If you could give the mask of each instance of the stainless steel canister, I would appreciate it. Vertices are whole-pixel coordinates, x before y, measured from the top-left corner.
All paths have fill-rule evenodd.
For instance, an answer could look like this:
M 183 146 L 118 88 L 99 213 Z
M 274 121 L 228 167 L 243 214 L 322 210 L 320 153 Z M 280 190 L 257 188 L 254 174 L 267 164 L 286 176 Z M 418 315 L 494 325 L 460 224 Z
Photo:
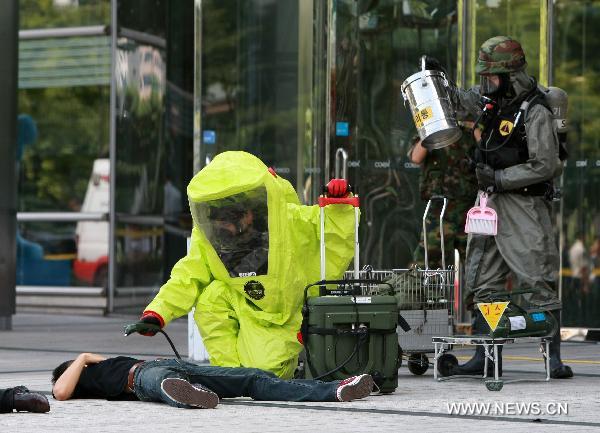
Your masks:
M 444 72 L 433 70 L 426 70 L 423 62 L 421 71 L 410 76 L 403 82 L 401 89 L 405 102 L 409 103 L 414 122 L 423 146 L 428 149 L 436 149 L 445 147 L 457 141 L 461 136 L 462 132 L 455 117 L 455 111 L 452 105 L 448 90 L 449 84 Z

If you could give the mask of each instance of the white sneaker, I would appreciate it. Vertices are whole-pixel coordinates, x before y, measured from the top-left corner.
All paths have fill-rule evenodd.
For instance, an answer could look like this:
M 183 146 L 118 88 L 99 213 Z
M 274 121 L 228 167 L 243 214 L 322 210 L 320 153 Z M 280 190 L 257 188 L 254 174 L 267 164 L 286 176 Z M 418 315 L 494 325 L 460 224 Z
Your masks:
M 336 391 L 336 394 L 338 401 L 350 401 L 364 398 L 370 395 L 374 385 L 373 378 L 368 374 L 362 374 L 364 375 L 355 376 L 342 380 L 339 385 Z

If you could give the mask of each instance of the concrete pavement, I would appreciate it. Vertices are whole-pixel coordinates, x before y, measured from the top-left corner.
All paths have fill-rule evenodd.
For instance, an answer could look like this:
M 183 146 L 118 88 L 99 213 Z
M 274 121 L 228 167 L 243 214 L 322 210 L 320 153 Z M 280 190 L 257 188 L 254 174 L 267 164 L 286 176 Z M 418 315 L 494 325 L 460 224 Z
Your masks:
M 559 381 L 507 383 L 501 392 L 489 393 L 481 381 L 470 379 L 434 382 L 431 370 L 422 376 L 414 376 L 403 366 L 400 370 L 400 384 L 395 394 L 374 396 L 352 403 L 302 403 L 256 402 L 249 399 L 223 400 L 215 410 L 183 410 L 156 403 L 126 402 L 111 402 L 98 400 L 56 401 L 50 397 L 51 410 L 49 414 L 0 414 L 0 431 L 76 432 L 117 431 L 158 431 L 181 430 L 264 432 L 301 431 L 405 431 L 409 429 L 431 432 L 509 430 L 513 432 L 547 431 L 600 431 L 600 346 L 592 343 L 565 343 L 562 357 L 568 359 L 576 374 L 575 379 Z M 0 333 L 0 388 L 24 384 L 31 389 L 49 393 L 51 387 L 49 379 L 51 370 L 61 362 L 85 351 L 102 353 L 109 356 L 123 354 L 149 359 L 172 356 L 171 349 L 161 335 L 151 338 L 138 336 L 122 337 L 122 326 L 137 318 L 132 316 L 92 317 L 27 315 L 21 314 L 14 317 L 14 331 Z M 543 378 L 543 366 L 537 348 L 531 345 L 506 346 L 504 353 L 504 379 Z M 187 353 L 187 321 L 179 320 L 169 325 L 168 332 L 181 354 Z M 478 403 L 480 407 L 458 408 L 450 405 L 461 402 Z M 453 352 L 461 359 L 467 359 L 470 353 L 469 349 L 458 349 Z M 458 409 L 462 410 L 461 416 L 449 412 Z

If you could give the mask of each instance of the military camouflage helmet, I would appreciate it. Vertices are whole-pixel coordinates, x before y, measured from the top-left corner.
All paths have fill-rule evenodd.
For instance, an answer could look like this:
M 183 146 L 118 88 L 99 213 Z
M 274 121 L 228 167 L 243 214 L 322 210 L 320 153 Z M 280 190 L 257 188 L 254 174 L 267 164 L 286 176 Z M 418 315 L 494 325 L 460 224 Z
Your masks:
M 508 73 L 524 69 L 527 64 L 523 50 L 519 42 L 507 36 L 496 36 L 485 41 L 480 48 L 476 68 L 476 73 L 481 74 L 495 74 Z

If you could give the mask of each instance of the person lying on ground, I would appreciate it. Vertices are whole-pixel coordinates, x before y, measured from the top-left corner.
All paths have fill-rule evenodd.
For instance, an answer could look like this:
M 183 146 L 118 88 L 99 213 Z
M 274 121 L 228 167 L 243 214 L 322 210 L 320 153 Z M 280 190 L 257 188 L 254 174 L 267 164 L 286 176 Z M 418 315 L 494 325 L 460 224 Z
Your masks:
M 148 361 L 122 356 L 108 358 L 92 353 L 82 353 L 75 359 L 60 364 L 52 373 L 53 395 L 56 400 L 66 400 L 78 398 L 99 398 L 111 400 L 139 400 L 149 402 L 162 402 L 176 407 L 187 408 L 215 408 L 221 398 L 250 397 L 255 400 L 288 401 L 349 401 L 367 397 L 373 389 L 373 378 L 367 374 L 351 377 L 341 381 L 325 382 L 307 379 L 285 380 L 278 378 L 275 374 L 254 368 L 199 365 L 177 359 L 163 359 Z
M 50 408 L 47 398 L 42 394 L 34 392 L 30 392 L 28 388 L 22 385 L 6 389 L 0 389 L 0 413 L 10 413 L 15 410 L 18 412 L 27 412 L 44 413 L 49 412 Z

